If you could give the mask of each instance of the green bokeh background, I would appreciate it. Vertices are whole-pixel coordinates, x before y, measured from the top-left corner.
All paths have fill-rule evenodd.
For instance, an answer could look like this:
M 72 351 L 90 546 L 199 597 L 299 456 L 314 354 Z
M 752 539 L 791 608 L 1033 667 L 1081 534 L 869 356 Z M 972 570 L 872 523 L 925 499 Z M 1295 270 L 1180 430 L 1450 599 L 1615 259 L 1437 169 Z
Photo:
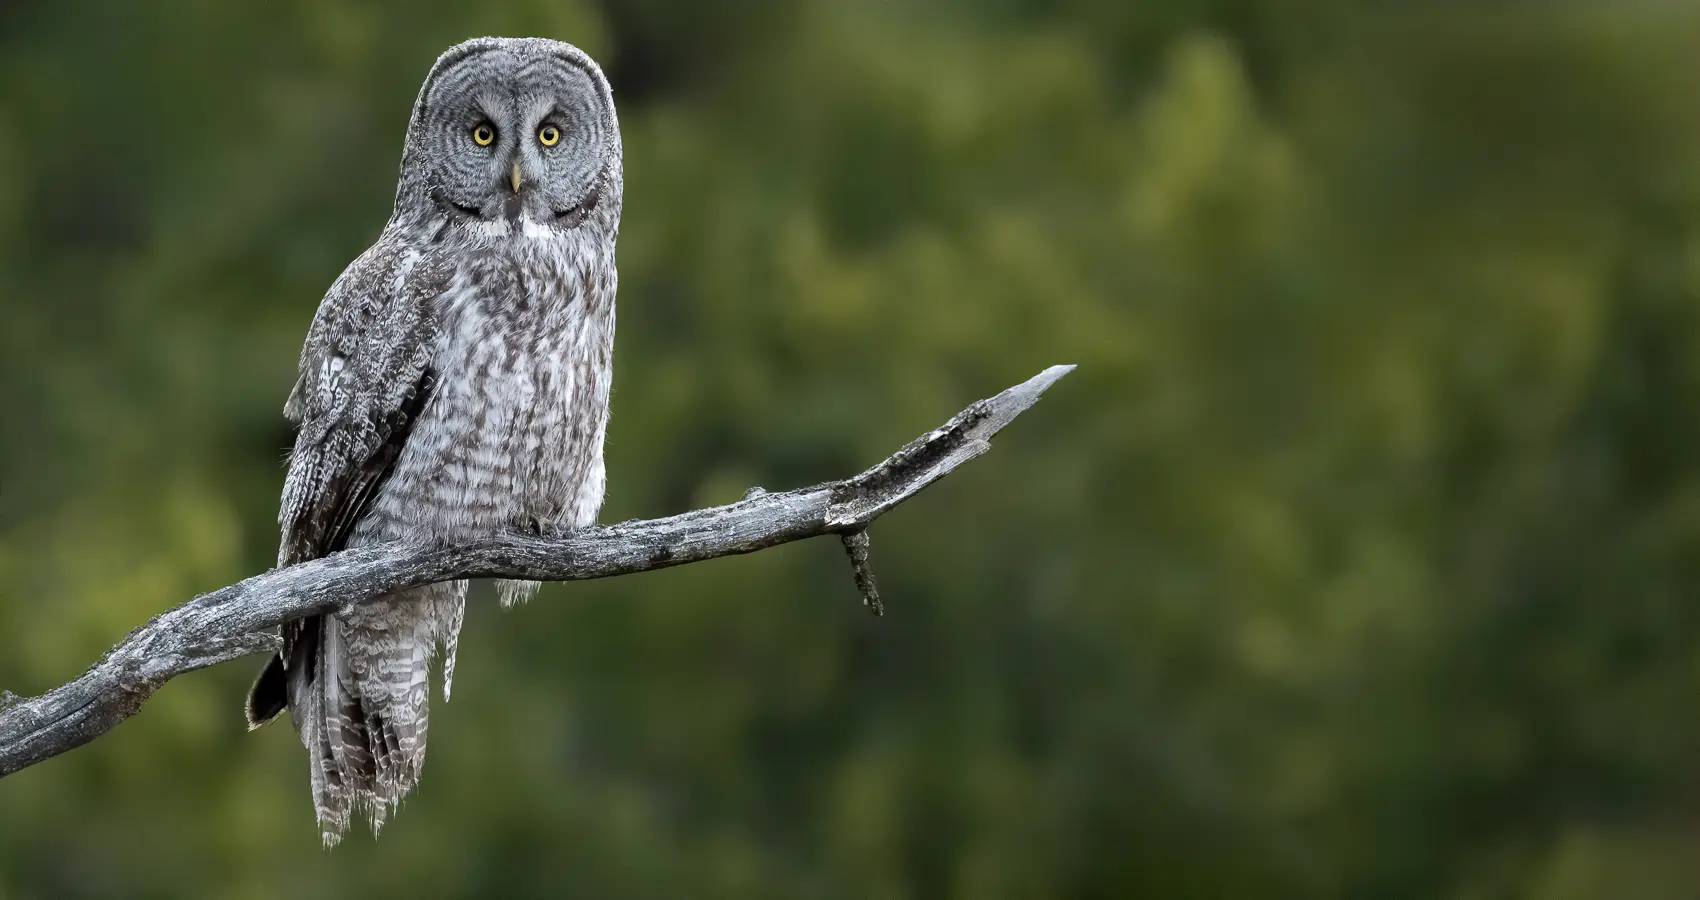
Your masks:
M 136 717 L 94 744 L 0 781 L 0 897 L 1191 898 L 1695 898 L 1700 889 L 1700 108 L 1700 6 L 1686 1 L 1348 3 L 1343 0 L 660 0 L 243 4 L 219 0 L 46 0 L 0 5 L 0 687 L 34 694 L 67 679 L 151 613 L 269 566 L 294 358 L 318 298 L 387 218 L 409 104 L 436 53 L 473 34 L 538 34 L 576 42 L 607 64 L 624 125 L 627 181 L 607 520 L 659 515 L 855 472 L 969 403 L 1060 362 L 1080 365 L 983 458 L 878 523 L 872 539 L 890 614 L 867 617 L 831 540 L 613 581 L 549 587 L 528 608 L 503 614 L 481 589 L 467 618 L 454 703 L 435 705 L 427 776 L 382 837 L 319 848 L 301 749 L 286 726 L 246 735 L 238 708 L 252 665 L 230 665 L 173 681 Z

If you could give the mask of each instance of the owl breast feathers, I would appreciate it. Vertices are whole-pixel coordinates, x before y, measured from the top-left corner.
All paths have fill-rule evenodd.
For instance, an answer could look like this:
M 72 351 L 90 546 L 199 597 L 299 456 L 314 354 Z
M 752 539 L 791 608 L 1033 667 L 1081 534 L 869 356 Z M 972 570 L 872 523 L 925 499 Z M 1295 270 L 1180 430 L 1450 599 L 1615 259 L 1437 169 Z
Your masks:
M 603 444 L 608 417 L 616 283 L 615 250 L 623 188 L 618 124 L 608 83 L 592 59 L 570 45 L 549 40 L 482 38 L 452 47 L 437 60 L 423 84 L 407 131 L 394 212 L 378 240 L 337 278 L 314 316 L 285 412 L 299 426 L 280 505 L 280 566 L 385 541 L 457 541 L 499 529 L 579 527 L 593 523 L 604 494 Z M 449 696 L 467 585 L 458 581 L 414 589 L 284 626 L 282 652 L 267 664 L 249 694 L 247 717 L 254 728 L 288 710 L 306 751 L 316 814 L 327 845 L 336 842 L 357 810 L 367 813 L 375 832 L 419 778 L 426 747 L 431 660 L 442 653 L 444 700 Z M 498 584 L 504 604 L 527 596 L 526 584 Z

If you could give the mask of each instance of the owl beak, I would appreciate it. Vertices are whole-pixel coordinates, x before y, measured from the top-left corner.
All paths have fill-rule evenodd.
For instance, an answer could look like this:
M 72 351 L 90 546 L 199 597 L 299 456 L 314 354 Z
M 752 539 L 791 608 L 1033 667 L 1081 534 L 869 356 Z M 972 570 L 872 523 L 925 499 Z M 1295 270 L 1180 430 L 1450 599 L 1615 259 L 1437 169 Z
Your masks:
M 511 183 L 512 189 L 515 194 L 519 192 L 521 185 L 521 172 L 519 163 L 515 161 L 512 166 L 511 175 Z

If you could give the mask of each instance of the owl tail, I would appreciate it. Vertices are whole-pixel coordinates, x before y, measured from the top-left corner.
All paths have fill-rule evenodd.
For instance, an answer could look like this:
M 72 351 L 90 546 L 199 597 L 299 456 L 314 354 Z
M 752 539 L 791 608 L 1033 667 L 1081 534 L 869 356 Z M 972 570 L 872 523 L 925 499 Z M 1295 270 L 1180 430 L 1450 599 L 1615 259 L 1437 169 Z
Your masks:
M 275 658 L 255 683 L 248 702 L 249 723 L 263 723 L 276 704 L 276 683 L 284 683 L 284 701 L 308 755 L 310 783 L 322 835 L 327 847 L 337 843 L 355 813 L 365 812 L 375 834 L 419 779 L 424 759 L 428 721 L 429 672 L 439 624 L 450 625 L 457 634 L 464 587 L 441 584 L 364 604 L 345 616 L 319 616 L 294 624 L 287 662 Z M 453 622 L 439 622 L 436 610 L 444 605 L 453 607 Z

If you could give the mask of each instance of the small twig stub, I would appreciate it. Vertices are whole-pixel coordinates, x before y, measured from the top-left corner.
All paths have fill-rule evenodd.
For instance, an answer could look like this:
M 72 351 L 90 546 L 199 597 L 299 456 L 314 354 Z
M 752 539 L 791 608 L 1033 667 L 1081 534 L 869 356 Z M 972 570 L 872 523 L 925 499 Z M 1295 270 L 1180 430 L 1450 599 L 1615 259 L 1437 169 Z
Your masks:
M 864 604 L 875 616 L 884 616 L 884 607 L 878 592 L 869 559 L 869 538 L 864 528 L 841 534 L 842 541 L 851 562 L 855 583 L 862 596 Z

